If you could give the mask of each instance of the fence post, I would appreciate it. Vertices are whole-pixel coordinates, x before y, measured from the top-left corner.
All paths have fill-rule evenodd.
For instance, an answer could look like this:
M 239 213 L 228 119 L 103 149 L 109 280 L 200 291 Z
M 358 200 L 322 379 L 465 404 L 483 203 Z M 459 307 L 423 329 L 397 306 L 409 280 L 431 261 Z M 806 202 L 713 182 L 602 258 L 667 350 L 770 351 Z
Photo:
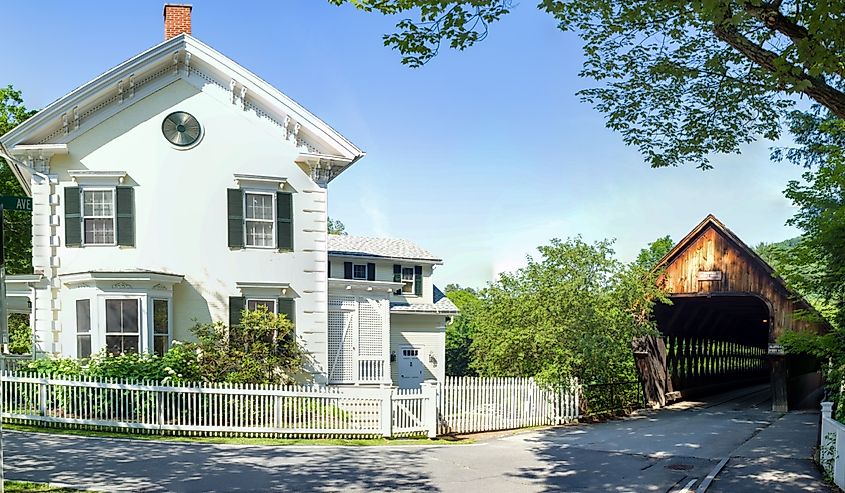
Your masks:
M 42 417 L 47 415 L 47 383 L 42 379 L 39 383 L 39 413 Z
M 837 447 L 835 430 L 833 430 L 828 421 L 832 419 L 832 412 L 833 402 L 821 402 L 821 429 L 819 450 L 820 452 L 820 462 L 826 472 L 832 474 L 836 452 Z
M 424 397 L 424 416 L 427 433 L 428 438 L 437 438 L 437 413 L 438 409 L 437 400 L 437 392 L 438 382 L 435 380 L 426 380 L 423 384 L 422 388 Z
M 393 405 L 392 401 L 394 392 L 394 388 L 390 386 L 386 386 L 379 389 L 380 397 L 380 423 L 381 433 L 383 437 L 392 437 L 392 415 Z

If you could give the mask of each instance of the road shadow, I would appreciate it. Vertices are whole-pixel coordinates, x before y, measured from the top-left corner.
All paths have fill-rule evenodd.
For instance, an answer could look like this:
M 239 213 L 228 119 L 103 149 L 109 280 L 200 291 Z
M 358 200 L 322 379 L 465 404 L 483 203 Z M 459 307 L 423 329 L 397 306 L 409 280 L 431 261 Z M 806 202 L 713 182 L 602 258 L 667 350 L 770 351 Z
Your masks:
M 106 491 L 161 492 L 204 492 L 217 491 L 240 492 L 277 491 L 438 491 L 421 467 L 412 467 L 427 447 L 392 449 L 391 454 L 378 454 L 374 447 L 309 447 L 308 454 L 302 454 L 302 448 L 294 446 L 282 447 L 238 446 L 127 440 L 98 439 L 40 434 L 6 433 L 7 478 L 46 482 Z M 322 456 L 322 460 L 313 460 L 315 453 Z

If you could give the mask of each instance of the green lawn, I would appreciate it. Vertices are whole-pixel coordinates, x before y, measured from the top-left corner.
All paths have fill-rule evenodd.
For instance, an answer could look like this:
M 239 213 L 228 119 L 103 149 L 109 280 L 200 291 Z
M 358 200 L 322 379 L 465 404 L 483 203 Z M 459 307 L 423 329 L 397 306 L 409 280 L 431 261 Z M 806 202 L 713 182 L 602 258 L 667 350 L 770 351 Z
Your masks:
M 5 493 L 36 493 L 40 492 L 59 493 L 76 493 L 82 491 L 74 489 L 48 485 L 50 484 L 12 481 L 5 481 Z
M 420 438 L 398 438 L 394 439 L 380 438 L 342 438 L 320 439 L 296 438 L 285 439 L 279 438 L 217 437 L 190 437 L 165 435 L 129 434 L 80 429 L 39 427 L 13 424 L 4 424 L 4 429 L 18 431 L 93 437 L 102 437 L 173 442 L 184 442 L 218 444 L 257 445 L 285 446 L 306 445 L 376 446 L 397 445 L 423 445 L 464 444 L 473 443 L 472 439 L 458 439 L 447 437 L 434 439 Z

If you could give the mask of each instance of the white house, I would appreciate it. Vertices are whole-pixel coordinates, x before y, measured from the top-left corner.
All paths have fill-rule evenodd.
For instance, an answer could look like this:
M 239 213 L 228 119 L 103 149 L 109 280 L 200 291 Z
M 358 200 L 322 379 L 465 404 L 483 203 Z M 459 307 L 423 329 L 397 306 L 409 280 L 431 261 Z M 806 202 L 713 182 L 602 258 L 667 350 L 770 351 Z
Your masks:
M 33 200 L 33 275 L 10 279 L 8 293 L 30 300 L 36 347 L 40 353 L 83 357 L 101 350 L 163 352 L 174 339 L 188 340 L 193 323 L 221 320 L 236 324 L 242 309 L 264 305 L 293 319 L 300 342 L 312 358 L 308 370 L 318 383 L 389 383 L 413 387 L 423 378 L 442 378 L 444 367 L 444 327 L 456 308 L 430 283 L 431 270 L 442 261 L 405 241 L 327 235 L 327 192 L 329 183 L 365 154 L 324 122 L 249 71 L 190 35 L 190 5 L 165 5 L 165 40 L 65 95 L 0 139 L 19 162 L 13 170 Z

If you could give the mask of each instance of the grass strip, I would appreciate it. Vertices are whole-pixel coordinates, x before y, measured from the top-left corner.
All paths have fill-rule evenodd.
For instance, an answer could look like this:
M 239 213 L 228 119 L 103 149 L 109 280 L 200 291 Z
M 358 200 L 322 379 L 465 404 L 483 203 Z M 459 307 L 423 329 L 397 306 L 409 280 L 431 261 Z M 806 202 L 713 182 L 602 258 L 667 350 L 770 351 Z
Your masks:
M 53 486 L 45 483 L 37 483 L 17 481 L 4 481 L 5 493 L 76 493 L 84 491 L 75 489 L 57 486 Z

